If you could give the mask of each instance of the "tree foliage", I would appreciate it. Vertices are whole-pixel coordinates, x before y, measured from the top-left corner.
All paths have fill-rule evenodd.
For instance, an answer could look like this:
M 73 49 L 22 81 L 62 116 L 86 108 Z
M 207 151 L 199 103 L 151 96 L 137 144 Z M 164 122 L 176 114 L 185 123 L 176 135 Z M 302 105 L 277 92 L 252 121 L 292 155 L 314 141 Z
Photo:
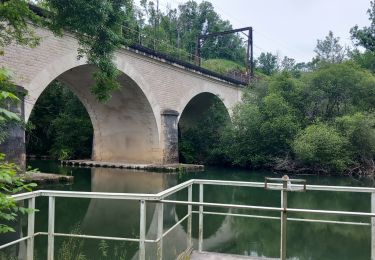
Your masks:
M 228 113 L 220 98 L 215 98 L 207 111 L 204 111 L 199 120 L 184 128 L 180 126 L 179 150 L 180 154 L 180 161 L 187 163 L 221 164 L 225 164 L 226 158 L 222 150 L 218 141 L 225 128 L 230 121 Z
M 329 63 L 318 67 L 313 71 L 303 74 L 300 78 L 295 78 L 287 71 L 275 74 L 256 83 L 251 90 L 247 90 L 243 98 L 243 102 L 236 107 L 233 113 L 232 124 L 221 136 L 221 141 L 224 152 L 233 165 L 252 167 L 269 167 L 280 170 L 300 172 L 305 171 L 328 173 L 328 172 L 370 174 L 375 172 L 374 162 L 375 150 L 374 99 L 375 95 L 375 76 L 351 61 L 335 64 Z
M 336 63 L 339 63 L 343 61 L 346 55 L 346 52 L 344 47 L 340 45 L 340 38 L 338 37 L 334 37 L 333 32 L 329 30 L 329 33 L 325 38 L 324 40 L 317 40 L 317 44 L 315 49 L 316 57 L 315 56 L 316 62 Z
M 266 75 L 270 75 L 278 71 L 279 67 L 278 62 L 278 56 L 273 54 L 269 52 L 265 53 L 262 52 L 256 61 L 256 66 L 260 71 Z
M 351 162 L 347 149 L 348 146 L 347 139 L 340 135 L 337 130 L 333 127 L 323 123 L 319 123 L 310 125 L 300 132 L 296 137 L 292 145 L 296 158 L 306 165 L 312 167 L 313 170 L 318 171 L 324 170 L 328 172 L 343 172 Z
M 77 97 L 69 89 L 59 82 L 55 81 L 43 92 L 33 110 L 28 123 L 26 137 L 27 153 L 35 155 L 45 155 L 49 154 L 60 159 L 83 158 L 90 158 L 93 138 L 93 130 L 90 118 L 85 108 Z
M 374 1 L 370 1 L 370 7 L 367 11 L 369 18 L 370 22 L 370 26 L 366 26 L 361 29 L 360 29 L 358 25 L 355 26 L 350 30 L 351 36 L 357 46 L 361 46 L 367 50 L 371 51 L 375 51 L 375 3 Z
M 32 47 L 36 46 L 39 42 L 39 37 L 35 35 L 35 31 L 29 26 L 30 21 L 36 24 L 40 24 L 40 18 L 33 12 L 29 8 L 28 1 L 24 0 L 10 0 L 8 1 L 0 1 L 0 55 L 4 53 L 4 47 L 12 43 L 15 43 Z
M 30 189 L 36 185 L 32 184 L 25 184 L 18 174 L 20 171 L 15 163 L 10 163 L 5 160 L 5 155 L 0 152 L 0 234 L 15 231 L 7 224 L 11 222 L 15 221 L 18 213 L 26 213 L 30 210 L 28 210 L 19 206 L 9 195 Z M 9 106 L 20 101 L 17 95 L 16 87 L 12 84 L 10 74 L 4 69 L 0 69 L 0 144 L 4 141 L 7 136 L 7 130 L 11 124 L 22 122 L 18 114 L 9 111 Z

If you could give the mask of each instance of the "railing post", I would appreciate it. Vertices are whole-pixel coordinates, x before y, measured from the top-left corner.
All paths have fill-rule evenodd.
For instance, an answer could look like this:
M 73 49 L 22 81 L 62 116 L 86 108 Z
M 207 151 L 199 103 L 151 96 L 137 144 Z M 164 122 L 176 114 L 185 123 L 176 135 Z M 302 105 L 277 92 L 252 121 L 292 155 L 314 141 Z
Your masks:
M 281 238 L 280 245 L 280 259 L 282 260 L 286 260 L 286 244 L 287 234 L 286 230 L 287 226 L 287 214 L 286 210 L 287 206 L 287 186 L 288 182 L 287 180 L 283 180 L 283 188 L 281 192 L 281 208 L 285 209 L 281 212 Z
M 48 223 L 48 246 L 47 259 L 49 260 L 53 260 L 54 258 L 54 239 L 55 219 L 55 197 L 51 196 L 49 198 Z
M 158 220 L 158 224 L 157 229 L 158 227 L 157 233 L 157 237 L 159 240 L 157 244 L 157 258 L 158 260 L 162 260 L 163 258 L 163 221 L 164 205 L 163 203 L 159 203 L 155 206 L 157 207 Z
M 34 250 L 34 238 L 35 218 L 35 197 L 28 199 L 28 207 L 31 211 L 28 216 L 28 231 L 27 235 L 30 237 L 27 241 L 27 260 L 33 260 Z
M 203 205 L 199 206 L 199 233 L 198 250 L 200 252 L 202 252 L 203 244 Z M 203 194 L 204 190 L 203 187 L 203 183 L 199 184 L 199 202 L 202 203 L 203 203 L 203 198 L 204 198 Z
M 375 217 L 372 217 L 371 220 L 371 260 L 375 260 Z M 371 212 L 374 213 L 375 213 L 375 192 L 372 192 L 371 195 Z
M 145 245 L 146 227 L 146 204 L 145 200 L 141 200 L 140 203 L 140 233 L 139 238 L 140 236 L 139 247 L 139 260 L 145 260 Z
M 187 245 L 188 249 L 192 248 L 192 205 L 188 205 L 188 213 L 187 230 Z M 191 184 L 188 188 L 188 202 L 192 202 L 192 186 Z

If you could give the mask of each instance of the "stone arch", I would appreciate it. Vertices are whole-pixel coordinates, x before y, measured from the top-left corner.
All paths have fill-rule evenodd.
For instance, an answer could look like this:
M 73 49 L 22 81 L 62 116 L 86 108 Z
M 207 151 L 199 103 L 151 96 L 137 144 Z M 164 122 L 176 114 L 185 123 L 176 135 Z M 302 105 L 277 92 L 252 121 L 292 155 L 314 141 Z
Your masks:
M 197 88 L 193 88 L 187 93 L 182 97 L 178 105 L 177 110 L 180 114 L 180 117 L 187 106 L 192 100 L 202 94 L 207 95 L 205 94 L 210 95 L 213 97 L 215 96 L 220 99 L 226 108 L 229 114 L 231 115 L 231 111 L 233 107 L 238 101 L 236 100 L 235 104 L 230 100 L 226 98 L 225 97 L 225 93 L 222 93 L 219 89 L 211 87 L 207 87 Z
M 224 100 L 219 97 L 221 96 L 208 92 L 201 92 L 190 99 L 183 108 L 180 114 L 179 121 L 179 128 L 187 128 L 191 125 L 198 120 L 200 120 L 200 116 L 204 114 L 211 106 L 215 101 L 221 100 L 222 105 L 223 105 L 228 113 L 228 118 L 230 118 L 230 111 L 228 107 L 228 104 L 226 105 Z
M 25 102 L 25 120 L 28 120 L 32 109 L 40 95 L 49 84 L 56 79 L 64 83 L 74 92 L 84 105 L 90 117 L 94 130 L 93 153 L 92 159 L 102 161 L 111 161 L 133 163 L 151 163 L 160 162 L 162 158 L 159 139 L 159 123 L 157 122 L 153 107 L 147 95 L 139 84 L 130 76 L 124 73 L 122 68 L 118 80 L 122 88 L 112 93 L 112 98 L 105 104 L 97 101 L 90 91 L 90 87 L 94 83 L 92 75 L 96 68 L 86 64 L 86 60 L 77 60 L 75 52 L 50 64 L 41 70 L 25 87 L 28 92 Z M 128 69 L 129 73 L 136 74 L 136 72 Z M 136 77 L 139 82 L 139 76 Z

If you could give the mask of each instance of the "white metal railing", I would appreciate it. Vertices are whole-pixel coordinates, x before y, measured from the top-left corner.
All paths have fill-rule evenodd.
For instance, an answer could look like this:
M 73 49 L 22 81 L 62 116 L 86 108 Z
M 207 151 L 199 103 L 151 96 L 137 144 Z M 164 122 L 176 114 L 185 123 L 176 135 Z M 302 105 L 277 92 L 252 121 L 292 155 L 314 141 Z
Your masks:
M 183 222 L 187 220 L 187 250 L 192 249 L 192 214 L 199 214 L 198 250 L 203 251 L 203 230 L 204 224 L 203 215 L 223 215 L 227 216 L 279 220 L 281 225 L 280 240 L 280 259 L 286 260 L 286 247 L 287 221 L 293 221 L 349 225 L 371 226 L 371 259 L 375 259 L 375 188 L 336 186 L 329 186 L 298 184 L 291 184 L 289 180 L 278 183 L 267 183 L 266 188 L 277 189 L 281 191 L 281 202 L 279 207 L 216 203 L 204 202 L 204 185 L 211 185 L 260 188 L 265 188 L 265 184 L 261 182 L 247 182 L 193 179 L 156 194 L 120 193 L 85 192 L 61 191 L 42 190 L 11 196 L 17 201 L 23 201 L 28 200 L 28 208 L 35 209 L 35 198 L 40 197 L 49 197 L 48 216 L 48 232 L 35 232 L 35 214 L 33 210 L 28 216 L 28 223 L 27 236 L 10 242 L 6 244 L 0 245 L 0 250 L 23 241 L 27 241 L 27 250 L 26 254 L 27 260 L 32 260 L 34 252 L 34 237 L 42 235 L 48 236 L 47 260 L 54 260 L 54 240 L 56 236 L 135 242 L 139 242 L 139 260 L 145 260 L 145 243 L 157 243 L 157 260 L 163 259 L 163 238 Z M 140 223 L 139 238 L 96 236 L 80 234 L 55 233 L 55 202 L 56 197 L 71 198 L 80 198 L 139 201 Z M 293 191 L 304 188 L 308 191 L 323 191 L 365 193 L 371 194 L 371 212 L 336 211 L 330 210 L 309 209 L 287 208 L 287 195 L 289 191 Z M 187 205 L 187 214 L 171 227 L 164 232 L 163 221 L 164 204 Z M 298 218 L 288 218 L 288 213 L 303 213 L 344 216 L 365 217 L 371 218 L 371 222 L 355 222 Z M 157 239 L 146 239 L 146 203 L 156 203 L 157 219 Z M 204 211 L 204 207 L 254 210 L 259 211 L 280 212 L 280 217 L 263 215 L 226 213 L 211 211 Z M 171 195 L 184 189 L 188 190 L 188 197 L 186 201 L 166 199 Z M 193 201 L 192 197 L 193 191 L 193 185 L 199 185 L 199 201 Z M 193 206 L 198 206 L 198 211 L 193 211 Z

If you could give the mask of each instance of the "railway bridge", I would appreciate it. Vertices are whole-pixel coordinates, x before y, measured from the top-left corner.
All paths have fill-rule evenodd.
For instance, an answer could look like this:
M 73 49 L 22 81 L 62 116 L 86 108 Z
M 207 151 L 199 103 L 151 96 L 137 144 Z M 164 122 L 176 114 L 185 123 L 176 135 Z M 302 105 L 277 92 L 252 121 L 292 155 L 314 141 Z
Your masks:
M 94 84 L 93 75 L 95 68 L 84 59 L 77 59 L 78 42 L 73 35 L 67 33 L 61 37 L 54 36 L 50 31 L 38 28 L 36 32 L 42 39 L 39 46 L 32 48 L 15 45 L 8 46 L 5 50 L 5 55 L 0 57 L 0 67 L 7 67 L 13 74 L 13 80 L 20 88 L 25 90 L 26 94 L 21 105 L 15 108 L 27 122 L 34 106 L 42 93 L 52 81 L 57 80 L 63 83 L 73 91 L 84 105 L 90 117 L 94 131 L 92 159 L 98 161 L 109 161 L 133 163 L 159 163 L 166 164 L 178 162 L 178 125 L 186 125 L 193 124 L 199 114 L 208 109 L 215 98 L 219 97 L 230 114 L 231 109 L 241 100 L 242 92 L 241 82 L 224 77 L 193 65 L 171 59 L 142 49 L 130 48 L 124 48 L 117 51 L 115 55 L 115 62 L 120 74 L 118 80 L 122 89 L 113 92 L 110 100 L 105 103 L 100 103 L 90 91 L 90 87 Z M 25 133 L 22 128 L 12 130 L 8 141 L 0 149 L 22 165 L 25 161 Z

